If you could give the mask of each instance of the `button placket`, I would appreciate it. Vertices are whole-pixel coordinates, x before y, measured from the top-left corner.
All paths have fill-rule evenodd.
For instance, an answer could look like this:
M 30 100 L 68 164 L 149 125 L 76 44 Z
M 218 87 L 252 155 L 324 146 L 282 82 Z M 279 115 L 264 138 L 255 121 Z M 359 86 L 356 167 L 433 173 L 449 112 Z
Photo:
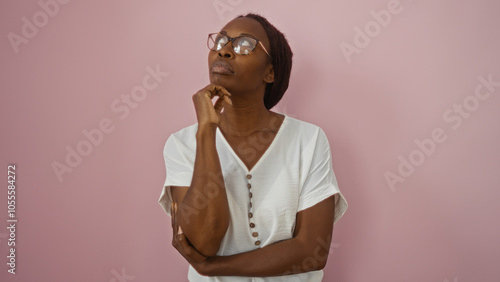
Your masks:
M 251 223 L 250 221 L 249 227 L 253 230 L 250 230 L 251 234 L 252 237 L 256 239 L 257 240 L 253 243 L 257 246 L 258 246 L 262 243 L 261 242 L 259 238 L 259 233 L 255 231 L 255 227 L 256 227 L 255 223 L 251 221 L 253 221 L 253 199 L 252 186 L 251 181 L 252 177 L 251 173 L 246 175 L 247 182 L 247 186 L 249 194 L 249 210 L 248 215 L 250 219 Z

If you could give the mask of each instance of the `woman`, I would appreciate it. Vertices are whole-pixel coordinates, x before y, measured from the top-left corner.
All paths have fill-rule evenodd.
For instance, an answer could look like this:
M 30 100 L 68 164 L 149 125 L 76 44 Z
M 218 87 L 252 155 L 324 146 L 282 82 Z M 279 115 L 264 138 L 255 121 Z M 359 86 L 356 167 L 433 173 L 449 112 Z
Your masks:
M 288 86 L 293 55 L 284 36 L 262 16 L 248 13 L 231 21 L 218 33 L 208 35 L 210 83 L 192 96 L 198 122 L 169 136 L 164 149 L 167 177 L 159 202 L 172 219 L 174 234 L 172 244 L 190 264 L 188 275 L 189 281 L 321 281 L 323 276 L 322 268 L 326 265 L 334 224 L 345 212 L 347 204 L 338 188 L 332 168 L 329 145 L 325 134 L 319 127 L 269 110 L 280 100 Z

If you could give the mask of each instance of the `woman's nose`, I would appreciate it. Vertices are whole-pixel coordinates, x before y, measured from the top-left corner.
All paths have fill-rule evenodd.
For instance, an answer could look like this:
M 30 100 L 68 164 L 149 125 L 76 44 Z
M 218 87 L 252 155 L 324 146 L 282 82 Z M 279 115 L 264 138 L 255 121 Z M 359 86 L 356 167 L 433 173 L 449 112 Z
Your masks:
M 224 46 L 224 47 L 219 50 L 219 56 L 221 57 L 228 58 L 232 58 L 234 55 L 232 48 L 232 46 L 231 42 L 227 42 L 229 43 Z

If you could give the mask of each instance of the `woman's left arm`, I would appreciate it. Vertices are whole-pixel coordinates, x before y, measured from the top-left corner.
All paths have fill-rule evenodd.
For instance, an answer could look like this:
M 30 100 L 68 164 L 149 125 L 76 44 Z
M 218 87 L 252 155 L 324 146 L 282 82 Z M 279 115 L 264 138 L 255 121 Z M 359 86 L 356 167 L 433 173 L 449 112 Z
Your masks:
M 208 276 L 240 276 L 261 277 L 293 274 L 323 269 L 326 265 L 329 252 L 333 229 L 335 205 L 334 195 L 315 205 L 297 213 L 296 222 L 293 238 L 285 240 L 248 252 L 227 256 L 219 256 L 211 257 L 201 262 L 200 255 L 189 243 L 184 236 L 174 231 L 174 240 L 173 244 L 177 249 L 200 274 Z

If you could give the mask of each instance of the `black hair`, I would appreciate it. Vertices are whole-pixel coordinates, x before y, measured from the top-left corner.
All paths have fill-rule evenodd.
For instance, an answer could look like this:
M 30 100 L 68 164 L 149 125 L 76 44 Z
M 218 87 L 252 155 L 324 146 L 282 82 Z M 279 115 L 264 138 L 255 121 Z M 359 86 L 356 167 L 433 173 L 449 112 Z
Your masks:
M 268 37 L 270 44 L 270 50 L 269 50 L 274 71 L 274 82 L 266 85 L 264 100 L 265 107 L 269 110 L 273 107 L 280 101 L 288 87 L 292 65 L 292 58 L 293 54 L 287 40 L 282 32 L 281 32 L 265 18 L 257 14 L 249 13 L 247 14 L 238 16 L 237 18 L 247 17 L 257 20 L 263 27 Z

